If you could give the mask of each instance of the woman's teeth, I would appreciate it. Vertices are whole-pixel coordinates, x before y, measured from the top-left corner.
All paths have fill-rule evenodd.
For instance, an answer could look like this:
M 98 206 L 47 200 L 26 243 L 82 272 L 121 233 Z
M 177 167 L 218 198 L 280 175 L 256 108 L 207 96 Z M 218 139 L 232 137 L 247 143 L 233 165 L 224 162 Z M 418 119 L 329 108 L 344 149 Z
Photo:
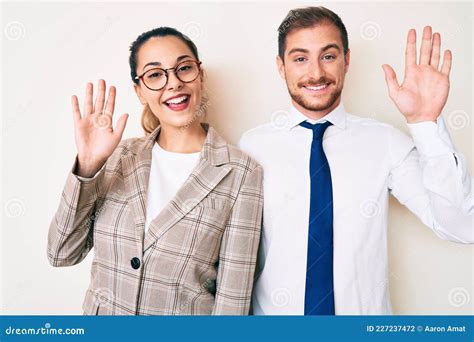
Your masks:
M 182 103 L 188 99 L 189 97 L 186 95 L 179 97 L 171 99 L 171 100 L 166 101 L 166 104 L 178 104 Z
M 324 89 L 329 85 L 327 84 L 321 84 L 323 85 L 315 86 L 305 86 L 306 89 L 313 90 L 320 90 Z

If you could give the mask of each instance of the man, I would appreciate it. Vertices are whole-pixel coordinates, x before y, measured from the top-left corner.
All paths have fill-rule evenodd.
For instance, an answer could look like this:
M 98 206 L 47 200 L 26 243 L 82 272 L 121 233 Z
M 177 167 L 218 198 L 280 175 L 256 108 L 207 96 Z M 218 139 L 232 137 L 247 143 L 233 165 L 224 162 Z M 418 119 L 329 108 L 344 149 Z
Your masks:
M 431 27 L 424 27 L 419 63 L 417 59 L 415 30 L 409 30 L 406 49 L 405 79 L 400 87 L 392 67 L 383 65 L 390 97 L 406 119 L 412 139 L 389 125 L 346 113 L 341 102 L 341 94 L 350 61 L 347 32 L 339 16 L 324 7 L 310 7 L 291 11 L 279 27 L 279 52 L 277 59 L 279 73 L 286 82 L 293 105 L 285 125 L 269 123 L 244 133 L 239 145 L 262 165 L 264 170 L 264 221 L 259 258 L 259 270 L 253 296 L 253 313 L 275 315 L 391 314 L 388 284 L 387 236 L 388 194 L 393 195 L 441 238 L 461 243 L 473 243 L 472 213 L 473 207 L 471 181 L 463 156 L 454 149 L 443 120 L 440 114 L 447 100 L 452 57 L 450 51 L 445 52 L 440 67 L 440 34 L 431 32 Z

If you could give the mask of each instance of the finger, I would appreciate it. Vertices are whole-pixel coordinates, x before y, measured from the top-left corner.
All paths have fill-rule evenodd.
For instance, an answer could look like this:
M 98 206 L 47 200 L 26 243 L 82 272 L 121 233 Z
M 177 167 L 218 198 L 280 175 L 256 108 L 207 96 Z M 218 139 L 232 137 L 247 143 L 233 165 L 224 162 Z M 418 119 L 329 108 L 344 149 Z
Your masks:
M 88 82 L 86 88 L 86 94 L 84 102 L 84 115 L 88 115 L 92 114 L 93 107 L 92 107 L 93 87 L 92 83 Z
M 73 116 L 74 122 L 78 122 L 81 118 L 81 115 L 79 106 L 78 99 L 76 95 L 73 95 L 71 98 L 71 102 L 72 106 Z
M 103 111 L 105 98 L 105 93 L 106 85 L 104 80 L 100 79 L 98 83 L 98 91 L 96 99 L 94 106 L 94 113 L 98 113 Z
M 443 63 L 441 68 L 441 72 L 446 75 L 449 76 L 452 64 L 452 54 L 450 50 L 445 50 L 443 58 Z
M 420 50 L 420 60 L 419 64 L 422 65 L 428 65 L 429 62 L 431 57 L 432 45 L 432 30 L 430 26 L 426 26 L 423 31 L 423 37 Z
M 396 74 L 395 73 L 393 69 L 390 65 L 384 64 L 382 67 L 384 71 L 385 77 L 389 92 L 389 96 L 392 98 L 394 97 L 399 89 L 399 85 Z
M 434 33 L 433 38 L 433 48 L 431 58 L 430 65 L 438 70 L 440 58 L 440 54 L 441 38 L 439 33 Z
M 405 75 L 407 74 L 407 70 L 408 68 L 416 65 L 417 54 L 416 49 L 416 30 L 412 29 L 410 29 L 407 36 L 407 40 L 405 58 Z
M 113 115 L 115 104 L 116 88 L 113 86 L 111 86 L 109 90 L 106 106 L 105 111 L 104 113 L 106 114 Z
M 123 114 L 120 118 L 117 123 L 116 128 L 114 131 L 114 133 L 117 137 L 121 138 L 123 134 L 125 128 L 129 115 L 127 114 Z

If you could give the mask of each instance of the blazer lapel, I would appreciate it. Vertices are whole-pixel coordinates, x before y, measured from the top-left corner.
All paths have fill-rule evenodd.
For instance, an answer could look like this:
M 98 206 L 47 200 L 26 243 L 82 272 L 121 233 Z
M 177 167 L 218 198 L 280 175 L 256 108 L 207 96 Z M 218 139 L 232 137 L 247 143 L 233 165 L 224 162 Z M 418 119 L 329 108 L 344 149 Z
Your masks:
M 125 185 L 135 222 L 135 235 L 140 244 L 140 248 L 143 249 L 143 244 L 146 215 L 147 191 L 151 165 L 152 149 L 160 130 L 160 125 L 156 129 L 147 136 L 138 140 L 129 147 L 129 153 L 123 155 L 121 159 L 122 167 L 122 173 Z
M 150 246 L 206 197 L 232 169 L 229 164 L 229 157 L 227 144 L 217 133 L 214 129 L 206 124 L 202 124 L 208 133 L 202 149 L 199 162 L 183 185 L 172 199 L 152 222 L 145 236 L 144 242 L 143 251 L 147 250 Z

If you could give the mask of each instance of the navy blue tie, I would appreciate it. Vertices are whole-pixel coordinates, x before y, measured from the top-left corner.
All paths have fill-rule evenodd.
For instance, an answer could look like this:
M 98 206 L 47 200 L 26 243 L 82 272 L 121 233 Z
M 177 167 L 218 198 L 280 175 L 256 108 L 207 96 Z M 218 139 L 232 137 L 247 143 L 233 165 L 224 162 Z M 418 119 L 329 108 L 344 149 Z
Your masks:
M 327 122 L 313 125 L 305 121 L 299 124 L 313 131 L 313 138 L 311 147 L 310 166 L 311 187 L 308 241 L 306 282 L 305 291 L 305 315 L 335 315 L 334 298 L 333 273 L 333 207 L 332 184 L 330 169 L 322 144 L 323 136 L 325 131 L 331 124 L 328 120 Z

